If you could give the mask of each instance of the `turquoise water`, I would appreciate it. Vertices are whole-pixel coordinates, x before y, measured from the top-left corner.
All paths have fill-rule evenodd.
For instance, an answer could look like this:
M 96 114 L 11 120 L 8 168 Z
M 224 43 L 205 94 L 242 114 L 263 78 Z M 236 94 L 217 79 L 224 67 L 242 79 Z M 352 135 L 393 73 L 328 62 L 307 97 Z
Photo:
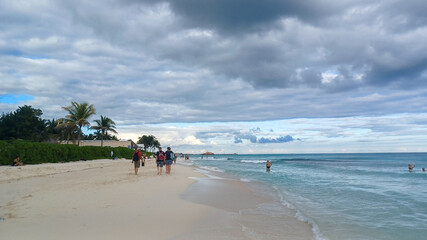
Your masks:
M 270 186 L 283 204 L 296 210 L 299 219 L 310 223 L 317 239 L 339 240 L 368 239 L 382 240 L 427 239 L 427 172 L 422 172 L 421 168 L 427 168 L 427 153 L 388 153 L 384 154 L 309 154 L 257 155 L 216 155 L 208 158 L 195 155 L 190 158 L 194 165 L 213 171 L 221 171 L 244 181 L 255 182 L 261 182 Z M 274 164 L 268 174 L 265 170 L 265 163 L 268 159 Z M 416 165 L 412 173 L 407 172 L 409 162 Z

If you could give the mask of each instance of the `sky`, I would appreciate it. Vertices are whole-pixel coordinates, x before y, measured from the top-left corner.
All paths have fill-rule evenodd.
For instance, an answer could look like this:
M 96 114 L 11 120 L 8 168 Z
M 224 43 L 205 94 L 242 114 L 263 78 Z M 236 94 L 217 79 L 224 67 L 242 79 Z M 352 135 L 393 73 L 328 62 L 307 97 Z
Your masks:
M 44 119 L 61 118 L 67 114 L 62 108 L 68 106 L 73 102 L 93 104 L 97 113 L 90 121 L 106 116 L 115 121 L 119 138 L 136 140 L 143 135 L 155 135 L 163 146 L 171 146 L 176 152 L 201 153 L 208 151 L 216 153 L 335 153 L 362 152 L 427 152 L 427 4 L 420 0 L 305 0 L 165 0 L 87 0 L 0 0 L 0 114 L 16 110 L 19 106 L 28 105 L 42 110 Z

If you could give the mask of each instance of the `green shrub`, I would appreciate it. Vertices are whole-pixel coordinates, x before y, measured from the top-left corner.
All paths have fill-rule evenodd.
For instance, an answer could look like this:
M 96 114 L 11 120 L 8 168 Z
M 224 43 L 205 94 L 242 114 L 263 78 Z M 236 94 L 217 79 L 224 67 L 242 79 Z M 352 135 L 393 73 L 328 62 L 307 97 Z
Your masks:
M 122 158 L 131 159 L 133 154 L 134 150 L 122 147 L 110 148 L 112 147 L 105 147 L 87 146 L 81 147 L 71 144 L 56 144 L 32 142 L 16 140 L 17 141 L 0 141 L 0 165 L 11 165 L 15 158 L 19 157 L 24 164 L 33 164 L 50 163 L 65 162 L 78 161 L 82 159 L 88 160 L 103 159 L 108 159 L 111 157 L 110 152 L 113 151 L 115 157 Z M 151 155 L 148 152 L 147 155 Z

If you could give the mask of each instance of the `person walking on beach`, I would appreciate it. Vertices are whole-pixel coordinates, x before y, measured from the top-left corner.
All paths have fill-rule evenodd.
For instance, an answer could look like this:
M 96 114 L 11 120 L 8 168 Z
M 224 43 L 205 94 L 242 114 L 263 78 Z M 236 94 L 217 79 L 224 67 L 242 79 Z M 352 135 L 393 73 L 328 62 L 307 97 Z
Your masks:
M 269 172 L 270 172 L 270 168 L 272 165 L 272 163 L 268 160 L 267 159 L 266 167 L 266 171 Z
M 162 150 L 162 147 L 159 147 L 159 152 L 158 150 L 156 154 L 155 158 L 156 156 L 157 172 L 158 170 L 157 174 L 159 175 L 162 175 L 162 170 L 163 166 L 165 163 L 165 154 Z
M 170 174 L 171 172 L 171 166 L 173 162 L 174 154 L 171 150 L 171 148 L 169 147 L 167 147 L 167 151 L 165 153 L 166 172 L 166 174 Z
M 141 153 L 139 149 L 137 149 L 134 153 L 133 155 L 132 162 L 134 164 L 135 170 L 135 175 L 138 175 L 138 170 L 140 166 L 140 161 L 142 157 Z

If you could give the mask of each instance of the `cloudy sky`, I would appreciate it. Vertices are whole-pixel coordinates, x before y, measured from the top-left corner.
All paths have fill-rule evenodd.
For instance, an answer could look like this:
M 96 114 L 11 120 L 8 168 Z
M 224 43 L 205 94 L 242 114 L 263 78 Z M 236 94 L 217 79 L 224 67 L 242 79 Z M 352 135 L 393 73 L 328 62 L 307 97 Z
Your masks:
M 427 4 L 420 0 L 305 0 L 169 0 L 164 1 L 144 0 L 62 0 L 0 0 L 0 114 L 16 110 L 18 106 L 27 105 L 41 109 L 45 119 L 65 117 L 65 111 L 61 109 L 73 101 L 94 104 L 97 114 L 91 121 L 105 115 L 116 121 L 119 138 L 136 140 L 139 136 L 151 134 L 156 136 L 163 146 L 171 146 L 174 150 L 190 153 L 209 151 L 217 153 L 278 153 L 427 151 Z

